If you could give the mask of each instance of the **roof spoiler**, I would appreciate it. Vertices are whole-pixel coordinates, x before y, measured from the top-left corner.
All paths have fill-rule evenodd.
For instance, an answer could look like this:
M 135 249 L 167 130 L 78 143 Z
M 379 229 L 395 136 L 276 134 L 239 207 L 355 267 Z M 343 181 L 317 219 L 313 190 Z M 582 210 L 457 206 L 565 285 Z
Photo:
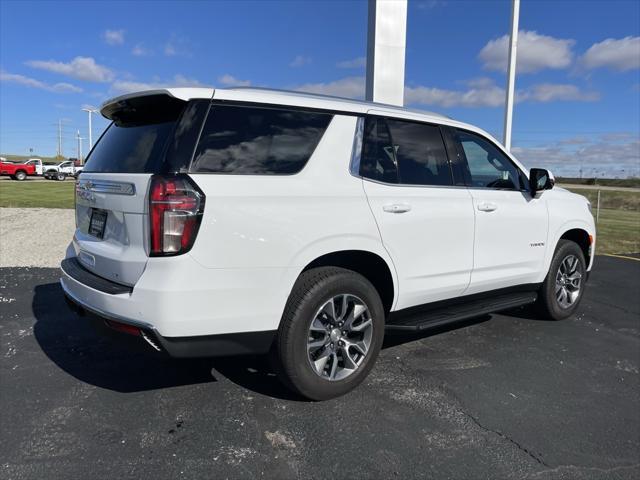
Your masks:
M 149 90 L 138 92 L 134 92 L 119 96 L 108 100 L 103 103 L 100 108 L 100 113 L 106 118 L 110 120 L 114 120 L 117 113 L 134 108 L 133 104 L 140 102 L 132 102 L 132 100 L 142 100 L 145 104 L 144 100 L 154 100 L 148 97 L 173 97 L 170 91 L 165 89 L 158 89 L 156 90 Z

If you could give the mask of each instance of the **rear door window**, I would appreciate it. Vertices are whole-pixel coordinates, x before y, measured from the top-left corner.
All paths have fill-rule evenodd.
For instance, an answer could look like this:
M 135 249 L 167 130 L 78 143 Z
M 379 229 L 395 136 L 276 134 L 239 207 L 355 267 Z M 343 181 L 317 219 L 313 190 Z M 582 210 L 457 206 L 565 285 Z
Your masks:
M 387 119 L 395 154 L 397 158 L 399 183 L 407 185 L 432 185 L 449 186 L 453 184 L 448 160 L 443 140 L 438 126 L 406 121 Z
M 407 185 L 432 185 L 449 186 L 453 184 L 451 170 L 439 126 L 403 120 L 368 117 L 365 123 L 365 128 L 360 172 L 363 177 L 388 183 Z
M 190 170 L 195 173 L 241 174 L 250 175 L 284 175 L 297 173 L 305 166 L 330 122 L 333 115 L 327 113 L 234 105 L 223 105 L 213 104 L 210 110 L 202 132 Z

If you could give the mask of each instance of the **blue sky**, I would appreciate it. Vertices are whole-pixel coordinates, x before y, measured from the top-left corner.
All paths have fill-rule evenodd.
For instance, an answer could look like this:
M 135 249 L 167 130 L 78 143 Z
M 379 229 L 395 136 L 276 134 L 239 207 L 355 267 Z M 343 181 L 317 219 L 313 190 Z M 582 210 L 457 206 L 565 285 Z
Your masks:
M 105 2 L 34 2 L 0 1 L 0 151 L 6 153 L 50 155 L 56 154 L 58 120 L 63 118 L 64 154 L 75 156 L 75 131 L 87 138 L 87 114 L 79 110 L 83 106 L 97 106 L 108 98 L 130 90 L 163 85 L 251 85 L 296 89 L 354 97 L 363 97 L 367 17 L 367 1 Z M 559 174 L 593 174 L 613 176 L 640 175 L 640 1 L 557 1 L 521 0 L 519 55 L 513 141 L 514 153 L 530 166 L 548 166 Z M 409 0 L 405 100 L 409 106 L 436 111 L 476 124 L 501 139 L 502 132 L 507 34 L 510 16 L 510 1 L 427 1 Z M 94 140 L 107 123 L 94 117 Z

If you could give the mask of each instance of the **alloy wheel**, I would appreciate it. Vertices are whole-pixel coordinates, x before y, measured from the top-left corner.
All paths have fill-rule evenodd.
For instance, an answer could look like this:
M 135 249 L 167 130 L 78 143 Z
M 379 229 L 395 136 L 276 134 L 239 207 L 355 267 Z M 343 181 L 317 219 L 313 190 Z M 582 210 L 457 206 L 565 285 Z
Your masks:
M 568 255 L 561 262 L 556 275 L 555 293 L 558 304 L 565 309 L 571 307 L 577 300 L 580 294 L 582 280 L 581 265 L 579 259 L 574 255 Z
M 341 294 L 333 297 L 324 303 L 316 313 L 309 326 L 307 348 L 309 362 L 314 372 L 325 380 L 334 381 L 345 379 L 356 371 L 362 364 L 369 350 L 373 336 L 373 322 L 367 305 L 358 297 L 348 294 Z

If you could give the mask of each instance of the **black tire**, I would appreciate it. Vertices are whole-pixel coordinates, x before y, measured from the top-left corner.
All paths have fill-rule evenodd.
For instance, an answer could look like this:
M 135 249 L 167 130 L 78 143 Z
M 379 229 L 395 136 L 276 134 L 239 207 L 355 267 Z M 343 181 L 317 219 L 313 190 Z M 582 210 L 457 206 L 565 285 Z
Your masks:
M 27 176 L 26 172 L 22 170 L 17 170 L 19 171 L 16 171 L 14 176 L 13 178 L 18 181 L 22 181 L 26 179 L 27 177 Z
M 545 318 L 552 320 L 562 320 L 572 315 L 578 307 L 584 292 L 586 277 L 586 263 L 583 251 L 578 244 L 572 241 L 563 239 L 559 241 L 551 263 L 549 271 L 538 293 L 537 307 L 540 314 Z M 577 259 L 576 270 L 580 275 L 580 283 L 576 298 L 572 302 L 570 306 L 563 306 L 556 296 L 556 289 L 558 286 L 556 282 L 562 263 L 572 256 Z
M 374 286 L 363 276 L 350 270 L 336 267 L 320 267 L 303 272 L 295 283 L 286 305 L 277 335 L 272 355 L 279 378 L 286 386 L 305 397 L 314 400 L 325 400 L 345 394 L 361 383 L 371 370 L 378 356 L 384 337 L 385 312 L 379 295 Z M 372 334 L 369 348 L 358 367 L 345 378 L 338 380 L 329 380 L 320 376 L 313 368 L 307 352 L 309 337 L 309 328 L 320 308 L 332 298 L 343 294 L 352 295 L 361 300 L 368 309 L 372 323 Z
M 58 181 L 64 181 L 66 178 L 66 174 L 62 172 L 58 172 L 55 176 L 55 179 Z

